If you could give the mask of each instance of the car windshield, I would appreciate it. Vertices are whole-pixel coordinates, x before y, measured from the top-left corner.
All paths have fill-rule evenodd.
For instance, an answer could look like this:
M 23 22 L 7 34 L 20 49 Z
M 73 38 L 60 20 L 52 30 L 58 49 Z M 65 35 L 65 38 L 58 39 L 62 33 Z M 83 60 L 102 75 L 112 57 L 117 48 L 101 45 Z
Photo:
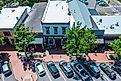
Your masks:
M 5 64 L 1 67 L 3 68 L 3 72 L 10 70 L 9 69 L 8 65 L 6 64 Z
M 71 68 L 68 66 L 64 66 L 64 68 L 68 73 L 71 72 Z
M 49 67 L 51 68 L 51 69 L 54 73 L 58 72 L 57 68 L 54 66 Z
M 40 62 L 37 62 L 36 65 L 37 66 L 41 64 Z
M 84 70 L 83 69 L 80 73 L 84 76 L 82 77 L 87 77 L 88 75 L 88 73 Z

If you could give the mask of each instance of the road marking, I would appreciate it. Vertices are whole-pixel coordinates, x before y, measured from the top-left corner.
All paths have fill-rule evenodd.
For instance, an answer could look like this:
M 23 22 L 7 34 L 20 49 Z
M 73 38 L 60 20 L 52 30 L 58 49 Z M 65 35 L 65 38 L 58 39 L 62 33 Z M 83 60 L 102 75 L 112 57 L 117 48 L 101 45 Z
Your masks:
M 58 67 L 59 72 L 62 77 L 64 80 L 65 81 L 67 81 L 62 73 L 62 69 L 61 71 L 58 65 L 55 66 Z
M 117 77 L 121 79 L 121 77 L 116 71 L 116 75 L 119 76 Z
M 92 76 L 92 80 L 95 81 L 97 81 L 93 78 Z
M 5 80 L 3 73 L 1 75 L 2 81 L 6 81 Z
M 47 70 L 46 66 L 42 63 L 44 68 L 45 68 L 46 74 L 47 74 L 50 81 L 52 81 L 52 80 Z

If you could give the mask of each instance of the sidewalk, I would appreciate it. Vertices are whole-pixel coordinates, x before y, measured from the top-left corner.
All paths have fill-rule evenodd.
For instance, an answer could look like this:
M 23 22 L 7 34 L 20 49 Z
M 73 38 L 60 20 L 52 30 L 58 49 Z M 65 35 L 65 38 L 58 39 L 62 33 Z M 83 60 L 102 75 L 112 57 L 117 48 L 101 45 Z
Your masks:
M 10 56 L 10 60 L 12 64 L 13 71 L 15 78 L 19 81 L 23 81 L 21 80 L 25 78 L 25 76 L 31 75 L 34 79 L 34 81 L 38 80 L 37 79 L 36 73 L 35 73 L 30 70 L 28 70 L 24 71 L 22 61 L 21 63 L 20 59 L 17 58 L 16 53 L 18 52 L 14 51 L 7 51 L 7 54 L 8 52 Z

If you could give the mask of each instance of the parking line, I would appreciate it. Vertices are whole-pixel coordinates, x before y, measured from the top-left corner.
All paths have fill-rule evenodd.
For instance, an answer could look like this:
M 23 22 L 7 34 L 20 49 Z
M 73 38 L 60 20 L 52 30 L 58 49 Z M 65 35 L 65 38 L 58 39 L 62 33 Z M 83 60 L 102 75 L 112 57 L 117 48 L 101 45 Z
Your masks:
M 56 65 L 56 68 L 57 66 L 60 73 L 64 80 L 65 81 L 67 81 L 61 71 L 59 67 Z
M 116 71 L 116 75 L 121 79 L 121 77 Z
M 6 81 L 5 80 L 3 73 L 1 75 L 2 81 Z
M 47 74 L 50 81 L 52 81 L 52 80 L 47 70 L 46 66 L 42 63 L 44 68 L 45 68 L 46 74 Z

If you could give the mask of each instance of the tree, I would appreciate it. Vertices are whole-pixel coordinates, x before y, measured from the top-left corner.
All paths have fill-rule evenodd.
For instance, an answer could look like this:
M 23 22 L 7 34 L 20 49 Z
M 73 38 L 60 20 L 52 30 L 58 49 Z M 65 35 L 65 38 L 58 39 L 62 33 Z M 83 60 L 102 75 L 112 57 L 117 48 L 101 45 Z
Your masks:
M 0 45 L 4 45 L 4 37 L 0 37 Z
M 86 55 L 90 52 L 91 52 L 91 51 L 95 46 L 94 41 L 95 43 L 96 37 L 95 35 L 90 28 L 84 27 L 81 29 L 80 26 L 75 26 L 75 22 L 73 26 L 74 27 L 67 29 L 69 30 L 67 30 L 65 35 L 67 39 L 63 47 L 67 52 L 67 53 L 70 57 L 74 55 L 72 54 L 75 53 L 77 57 L 79 57 L 83 55 L 83 54 L 87 54 Z
M 119 58 L 120 60 L 121 58 L 121 36 L 119 36 L 119 38 L 114 40 L 114 41 L 109 43 L 109 46 L 113 49 L 115 53 Z
M 29 45 L 30 42 L 34 41 L 35 37 L 35 33 L 29 30 L 30 29 L 26 27 L 22 24 L 19 28 L 19 26 L 16 27 L 16 32 L 14 38 L 14 43 L 17 51 L 19 52 L 20 51 L 24 51 L 26 56 L 26 49 Z

